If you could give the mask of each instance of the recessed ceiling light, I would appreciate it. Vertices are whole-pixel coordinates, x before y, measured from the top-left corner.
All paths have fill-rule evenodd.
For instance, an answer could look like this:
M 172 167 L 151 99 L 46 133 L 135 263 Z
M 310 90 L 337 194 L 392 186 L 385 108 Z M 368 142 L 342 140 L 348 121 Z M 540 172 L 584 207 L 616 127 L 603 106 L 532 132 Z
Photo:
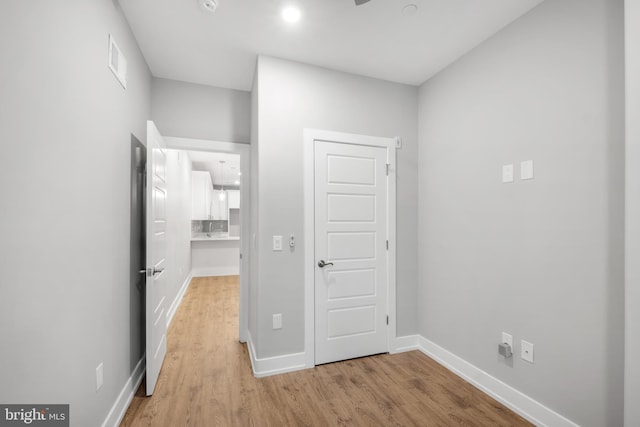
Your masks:
M 240 181 L 238 180 L 237 180 L 233 183 L 236 185 L 240 185 Z
M 217 4 L 216 0 L 198 0 L 199 3 L 202 10 L 212 13 L 215 12 L 216 8 L 217 8 Z
M 301 16 L 301 12 L 298 8 L 293 6 L 285 7 L 282 11 L 282 17 L 285 21 L 290 23 L 294 23 L 300 20 Z
M 402 13 L 407 16 L 411 16 L 416 14 L 418 10 L 418 6 L 415 4 L 409 4 L 405 6 L 404 6 L 402 10 Z

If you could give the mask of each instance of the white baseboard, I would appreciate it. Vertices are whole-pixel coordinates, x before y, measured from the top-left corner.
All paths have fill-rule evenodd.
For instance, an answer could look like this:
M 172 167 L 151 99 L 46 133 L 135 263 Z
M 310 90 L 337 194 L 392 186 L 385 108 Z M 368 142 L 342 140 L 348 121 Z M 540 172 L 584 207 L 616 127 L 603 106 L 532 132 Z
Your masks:
M 487 373 L 420 335 L 418 342 L 419 350 L 459 376 L 523 417 L 538 426 L 569 427 L 579 427 L 578 425 L 519 391 Z
M 396 337 L 395 341 L 395 345 L 390 346 L 390 353 L 392 354 L 405 352 L 419 349 L 419 335 L 410 335 L 408 336 Z
M 192 268 L 192 277 L 198 277 L 221 276 L 226 276 L 239 275 L 239 266 L 223 266 L 221 267 L 210 267 Z
M 146 363 L 144 354 L 138 362 L 133 372 L 125 384 L 119 395 L 107 416 L 102 424 L 102 427 L 118 427 L 124 416 L 135 394 L 141 383 L 144 376 Z
M 253 372 L 255 377 L 259 378 L 279 374 L 310 368 L 306 363 L 306 356 L 305 352 L 265 358 L 257 358 L 252 338 L 249 332 L 247 343 Z
M 166 318 L 167 328 L 168 328 L 182 300 L 189 286 L 192 279 L 192 274 L 189 274 L 182 285 L 179 291 L 171 305 L 167 313 Z

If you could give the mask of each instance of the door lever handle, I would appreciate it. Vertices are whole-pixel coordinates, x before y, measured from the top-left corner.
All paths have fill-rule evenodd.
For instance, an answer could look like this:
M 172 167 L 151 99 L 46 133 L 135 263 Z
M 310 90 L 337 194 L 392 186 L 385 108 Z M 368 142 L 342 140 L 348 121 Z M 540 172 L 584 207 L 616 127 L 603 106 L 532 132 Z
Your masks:
M 323 260 L 321 260 L 318 262 L 318 266 L 321 268 L 325 268 L 323 267 L 328 266 L 330 265 L 332 266 L 335 265 L 331 262 L 328 263 Z
M 152 276 L 156 274 L 160 273 L 164 271 L 164 268 L 151 268 L 150 266 L 150 268 L 143 270 L 139 270 L 140 275 L 141 274 L 145 274 L 149 276 Z

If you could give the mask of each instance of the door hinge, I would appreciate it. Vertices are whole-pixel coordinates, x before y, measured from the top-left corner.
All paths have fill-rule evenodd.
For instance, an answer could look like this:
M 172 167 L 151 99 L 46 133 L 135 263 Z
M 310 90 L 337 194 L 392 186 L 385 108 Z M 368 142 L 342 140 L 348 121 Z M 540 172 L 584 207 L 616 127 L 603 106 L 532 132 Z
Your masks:
M 388 252 L 389 248 L 389 240 L 386 240 L 386 249 Z
M 386 165 L 386 174 L 388 177 L 389 173 L 390 165 L 388 162 Z
M 389 325 L 389 317 L 387 314 L 386 319 L 386 324 Z

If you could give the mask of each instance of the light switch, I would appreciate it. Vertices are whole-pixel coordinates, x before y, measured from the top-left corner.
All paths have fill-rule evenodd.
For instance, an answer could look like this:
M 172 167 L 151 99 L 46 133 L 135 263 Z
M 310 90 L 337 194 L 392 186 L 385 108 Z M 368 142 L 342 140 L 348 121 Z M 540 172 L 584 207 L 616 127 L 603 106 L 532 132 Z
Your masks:
M 534 175 L 533 166 L 533 160 L 529 160 L 525 161 L 521 161 L 520 168 L 521 180 L 526 180 L 533 179 Z
M 503 165 L 502 170 L 502 182 L 505 183 L 513 182 L 514 180 L 514 166 L 513 164 L 509 164 L 507 165 Z
M 273 251 L 282 251 L 282 236 L 273 236 Z

